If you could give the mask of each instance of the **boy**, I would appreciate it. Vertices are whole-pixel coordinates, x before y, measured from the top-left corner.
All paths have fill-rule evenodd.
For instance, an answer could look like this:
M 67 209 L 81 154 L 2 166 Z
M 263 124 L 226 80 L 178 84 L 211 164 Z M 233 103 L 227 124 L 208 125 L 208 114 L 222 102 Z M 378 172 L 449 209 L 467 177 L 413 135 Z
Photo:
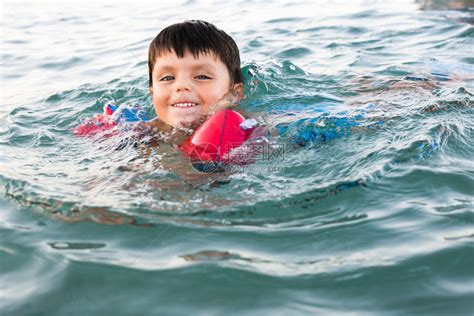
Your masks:
M 233 105 L 242 98 L 243 88 L 243 78 L 240 68 L 240 59 L 238 47 L 233 39 L 227 34 L 208 22 L 197 20 L 191 20 L 171 25 L 162 30 L 150 43 L 148 64 L 149 70 L 149 90 L 152 96 L 157 118 L 145 124 L 159 131 L 170 131 L 176 128 L 196 127 L 209 115 L 221 109 Z

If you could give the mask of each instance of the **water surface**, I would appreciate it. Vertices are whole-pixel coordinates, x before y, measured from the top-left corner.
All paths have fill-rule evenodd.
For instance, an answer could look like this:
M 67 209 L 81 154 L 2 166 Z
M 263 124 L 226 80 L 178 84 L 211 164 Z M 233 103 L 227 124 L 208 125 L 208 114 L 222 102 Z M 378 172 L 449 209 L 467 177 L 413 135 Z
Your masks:
M 114 315 L 189 314 L 287 315 L 302 314 L 406 315 L 410 314 L 469 315 L 473 309 L 474 260 L 473 249 L 474 136 L 473 85 L 474 75 L 472 10 L 449 10 L 445 2 L 421 6 L 410 1 L 384 2 L 259 2 L 186 1 L 175 4 L 25 4 L 9 2 L 3 4 L 2 69 L 2 103 L 0 109 L 1 309 L 6 315 Z M 116 151 L 120 138 L 94 140 L 74 137 L 70 129 L 100 111 L 106 102 L 146 106 L 153 115 L 147 80 L 147 45 L 164 26 L 189 18 L 207 19 L 233 36 L 241 50 L 248 95 L 241 106 L 271 125 L 284 124 L 288 138 L 276 138 L 287 147 L 282 155 L 233 174 L 200 175 L 170 147 L 160 146 L 147 154 L 131 145 Z M 290 141 L 302 133 L 314 133 L 302 146 Z M 169 165 L 179 165 L 183 172 L 175 172 Z

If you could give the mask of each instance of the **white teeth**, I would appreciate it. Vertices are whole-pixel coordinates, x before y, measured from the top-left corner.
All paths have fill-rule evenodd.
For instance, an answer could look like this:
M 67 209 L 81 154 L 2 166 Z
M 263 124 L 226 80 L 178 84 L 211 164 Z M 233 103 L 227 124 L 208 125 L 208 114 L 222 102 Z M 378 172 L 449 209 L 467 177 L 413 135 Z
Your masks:
M 171 105 L 174 107 L 181 107 L 183 108 L 188 107 L 192 107 L 198 105 L 195 103 L 178 103 Z

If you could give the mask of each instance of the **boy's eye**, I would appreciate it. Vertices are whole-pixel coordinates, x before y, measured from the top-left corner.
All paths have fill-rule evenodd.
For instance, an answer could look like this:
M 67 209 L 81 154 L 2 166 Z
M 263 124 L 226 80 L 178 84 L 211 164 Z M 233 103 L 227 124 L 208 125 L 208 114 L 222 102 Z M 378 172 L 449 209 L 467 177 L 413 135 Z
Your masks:
M 211 79 L 211 78 L 205 75 L 199 75 L 194 78 L 196 78 L 200 80 L 206 80 Z
M 167 76 L 163 77 L 159 80 L 162 81 L 170 81 L 174 79 L 174 77 L 172 76 Z

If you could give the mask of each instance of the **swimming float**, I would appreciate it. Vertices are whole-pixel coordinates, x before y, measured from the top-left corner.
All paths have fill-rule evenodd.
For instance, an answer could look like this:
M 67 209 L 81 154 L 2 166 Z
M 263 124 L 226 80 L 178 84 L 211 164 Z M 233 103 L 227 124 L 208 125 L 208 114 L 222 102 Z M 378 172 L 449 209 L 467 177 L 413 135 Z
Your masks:
M 230 109 L 226 109 L 215 113 L 208 118 L 189 138 L 182 143 L 179 147 L 186 157 L 188 157 L 195 168 L 200 171 L 207 172 L 222 170 L 224 164 L 235 163 L 244 163 L 242 159 L 237 159 L 232 155 L 232 151 L 240 147 L 250 138 L 255 136 L 257 121 L 254 119 L 247 119 L 239 113 Z M 112 104 L 107 104 L 104 108 L 104 113 L 96 116 L 73 129 L 73 133 L 78 136 L 90 136 L 110 130 L 123 123 L 148 121 L 149 120 L 145 113 L 138 108 L 128 107 L 119 107 Z M 104 134 L 109 137 L 118 133 L 118 131 Z
M 189 157 L 191 162 L 197 170 L 207 172 L 224 170 L 226 164 L 241 164 L 249 162 L 243 160 L 241 155 L 231 155 L 234 150 L 242 146 L 246 141 L 255 136 L 257 121 L 254 119 L 246 119 L 239 113 L 229 109 L 225 109 L 214 114 L 207 119 L 180 147 L 184 154 Z
M 72 133 L 78 136 L 91 136 L 115 128 L 118 124 L 130 122 L 148 121 L 149 119 L 143 109 L 138 107 L 132 107 L 127 105 L 117 106 L 109 103 L 105 105 L 103 114 L 97 114 L 91 119 L 86 120 L 84 123 L 74 128 Z M 106 135 L 110 136 L 116 133 L 112 133 Z

